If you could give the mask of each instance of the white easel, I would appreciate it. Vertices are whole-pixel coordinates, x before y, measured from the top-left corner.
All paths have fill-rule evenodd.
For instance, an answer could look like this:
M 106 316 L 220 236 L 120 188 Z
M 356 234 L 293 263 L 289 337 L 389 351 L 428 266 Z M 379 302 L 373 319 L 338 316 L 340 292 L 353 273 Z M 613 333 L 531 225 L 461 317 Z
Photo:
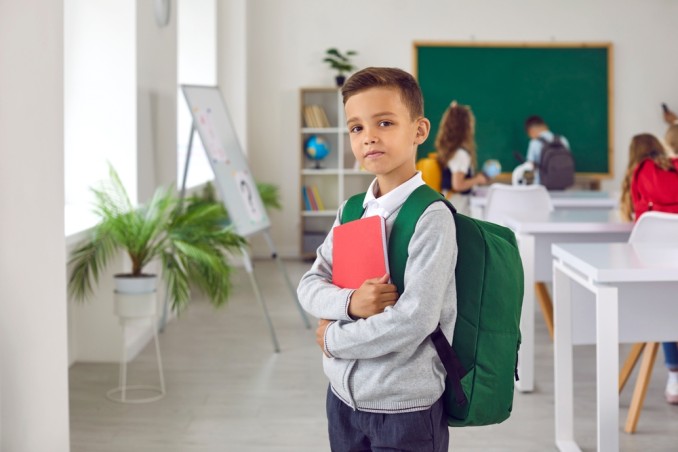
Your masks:
M 236 232 L 246 238 L 258 233 L 262 233 L 271 251 L 271 258 L 276 260 L 279 269 L 285 279 L 306 328 L 310 330 L 310 324 L 300 304 L 283 262 L 279 256 L 269 232 L 270 224 L 242 153 L 224 103 L 217 87 L 182 85 L 182 90 L 193 116 L 194 121 L 191 127 L 180 195 L 180 200 L 185 198 L 186 182 L 193 144 L 194 133 L 198 131 L 215 175 L 215 182 L 231 218 Z M 279 345 L 267 307 L 258 285 L 249 253 L 245 247 L 241 247 L 244 265 L 250 279 L 257 300 L 262 307 L 276 354 L 280 350 Z M 160 329 L 164 329 L 166 322 L 169 301 L 166 297 Z M 210 119 L 206 120 L 205 115 Z

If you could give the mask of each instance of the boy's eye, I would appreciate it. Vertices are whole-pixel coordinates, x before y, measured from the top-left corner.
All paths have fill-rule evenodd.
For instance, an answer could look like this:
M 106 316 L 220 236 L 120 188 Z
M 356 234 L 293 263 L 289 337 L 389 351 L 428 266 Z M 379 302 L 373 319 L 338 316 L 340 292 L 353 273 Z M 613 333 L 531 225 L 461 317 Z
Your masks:
M 387 127 L 392 125 L 393 123 L 391 121 L 383 120 L 385 121 L 380 121 L 379 124 L 380 127 Z
M 358 125 L 355 125 L 351 127 L 350 130 L 351 133 L 357 133 L 361 131 L 362 129 L 362 127 Z

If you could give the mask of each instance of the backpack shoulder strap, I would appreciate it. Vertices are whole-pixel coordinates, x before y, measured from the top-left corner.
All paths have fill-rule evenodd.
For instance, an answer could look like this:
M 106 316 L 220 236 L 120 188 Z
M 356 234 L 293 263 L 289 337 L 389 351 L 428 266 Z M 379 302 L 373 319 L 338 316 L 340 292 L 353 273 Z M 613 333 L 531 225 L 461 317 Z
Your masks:
M 388 250 L 390 275 L 391 279 L 398 289 L 399 293 L 402 293 L 404 289 L 404 273 L 407 260 L 409 255 L 408 250 L 409 243 L 421 214 L 434 202 L 439 201 L 443 201 L 454 214 L 456 210 L 448 200 L 427 185 L 422 185 L 411 193 L 402 206 L 394 223 L 389 239 Z
M 423 213 L 433 202 L 440 201 L 444 202 L 456 219 L 456 210 L 447 199 L 427 185 L 421 185 L 407 199 L 401 208 L 394 223 L 389 240 L 388 249 L 390 277 L 393 283 L 397 287 L 399 294 L 404 292 L 404 274 L 407 260 L 409 255 L 408 251 L 409 243 L 419 219 Z M 455 399 L 460 406 L 468 403 L 462 387 L 461 379 L 466 373 L 456 353 L 451 346 L 439 325 L 430 337 L 446 370 L 448 379 L 452 386 L 455 395 Z
M 361 218 L 365 210 L 363 204 L 366 192 L 352 196 L 348 199 L 342 211 L 341 220 L 341 224 L 356 220 Z

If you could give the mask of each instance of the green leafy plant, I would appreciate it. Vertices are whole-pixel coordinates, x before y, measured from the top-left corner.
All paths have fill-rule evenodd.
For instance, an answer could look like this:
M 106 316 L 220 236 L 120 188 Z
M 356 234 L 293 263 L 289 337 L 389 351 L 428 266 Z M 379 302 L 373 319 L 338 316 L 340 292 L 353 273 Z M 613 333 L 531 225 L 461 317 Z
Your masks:
M 92 190 L 95 196 L 95 212 L 101 220 L 92 230 L 89 237 L 79 244 L 70 256 L 68 289 L 72 298 L 81 302 L 92 295 L 94 285 L 112 258 L 121 250 L 126 252 L 132 263 L 131 276 L 142 276 L 146 265 L 158 259 L 162 264 L 162 275 L 174 310 L 179 310 L 186 306 L 190 297 L 189 283 L 193 282 L 203 291 L 214 305 L 219 306 L 227 301 L 231 288 L 230 276 L 231 269 L 226 252 L 238 250 L 247 242 L 229 227 L 224 227 L 221 204 L 212 203 L 194 204 L 188 203 L 184 205 L 171 189 L 159 188 L 147 204 L 136 207 L 132 204 L 115 170 L 110 167 L 110 180 L 100 188 Z
M 357 55 L 357 52 L 352 50 L 346 51 L 345 54 L 334 48 L 326 49 L 326 56 L 322 61 L 328 63 L 330 67 L 338 72 L 338 76 L 344 76 L 344 74 L 356 69 L 356 66 L 352 64 L 350 57 Z

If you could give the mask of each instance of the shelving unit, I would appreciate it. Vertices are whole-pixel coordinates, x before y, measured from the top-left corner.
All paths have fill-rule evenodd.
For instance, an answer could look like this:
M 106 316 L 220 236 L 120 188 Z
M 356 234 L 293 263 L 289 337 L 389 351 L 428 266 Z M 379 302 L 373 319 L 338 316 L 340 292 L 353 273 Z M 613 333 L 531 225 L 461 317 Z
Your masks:
M 300 255 L 308 260 L 315 257 L 316 249 L 320 245 L 331 228 L 336 217 L 337 210 L 343 201 L 354 194 L 366 191 L 373 178 L 371 174 L 355 168 L 356 161 L 351 151 L 348 131 L 345 126 L 343 106 L 340 90 L 332 87 L 323 87 L 319 88 L 301 88 L 300 93 L 300 150 L 302 155 L 300 173 Z M 315 161 L 308 158 L 305 152 L 306 141 L 313 135 L 322 138 L 327 144 L 330 150 L 329 155 L 320 161 L 321 169 L 315 169 Z M 313 105 L 320 106 L 325 113 L 329 127 L 309 127 L 305 117 L 305 107 Z M 305 187 L 316 187 L 324 206 L 324 210 L 308 210 L 301 189 Z

